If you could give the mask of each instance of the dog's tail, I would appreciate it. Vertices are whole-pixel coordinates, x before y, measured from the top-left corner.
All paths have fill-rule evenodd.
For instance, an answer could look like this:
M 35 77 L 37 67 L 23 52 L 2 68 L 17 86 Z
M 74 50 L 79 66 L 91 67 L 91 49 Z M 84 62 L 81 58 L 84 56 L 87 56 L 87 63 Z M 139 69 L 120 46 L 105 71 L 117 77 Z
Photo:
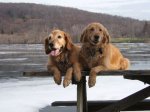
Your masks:
M 126 70 L 130 67 L 130 63 L 129 59 L 126 58 L 122 58 L 120 62 L 121 66 L 120 70 L 121 69 L 122 70 Z

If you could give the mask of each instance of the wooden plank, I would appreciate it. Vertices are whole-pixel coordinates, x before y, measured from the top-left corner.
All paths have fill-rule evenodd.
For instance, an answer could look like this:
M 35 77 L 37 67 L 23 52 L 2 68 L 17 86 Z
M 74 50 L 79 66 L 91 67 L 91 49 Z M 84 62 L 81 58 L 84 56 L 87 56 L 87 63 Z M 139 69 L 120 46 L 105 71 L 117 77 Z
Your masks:
M 126 108 L 121 111 L 137 111 L 150 110 L 150 99 L 148 102 L 147 100 L 145 101 L 139 102 L 136 104 Z M 98 104 L 95 102 L 92 103 L 88 106 L 89 112 L 95 112 L 110 105 L 114 104 L 118 101 L 114 102 L 108 102 L 104 101 L 101 105 L 100 103 Z
M 150 84 L 150 70 L 117 70 L 113 71 L 103 71 L 97 74 L 97 76 L 124 76 L 124 78 L 134 80 L 139 80 L 145 83 L 146 83 Z M 23 76 L 28 77 L 45 77 L 52 76 L 52 73 L 51 73 L 47 71 L 25 71 L 27 72 L 23 72 Z M 84 76 L 88 76 L 89 72 L 90 71 L 82 71 L 82 75 Z M 74 84 L 78 83 L 74 80 L 72 80 L 73 84 Z M 66 74 L 62 73 L 62 77 L 63 76 Z
M 94 112 L 103 108 L 110 105 L 115 103 L 119 101 L 117 100 L 109 100 L 107 101 L 88 101 L 88 112 Z M 150 100 L 143 100 L 145 101 L 138 102 L 138 103 L 127 108 L 122 111 L 137 111 L 146 110 L 150 110 Z M 55 106 L 76 106 L 77 102 L 75 101 L 57 101 L 55 102 L 54 102 L 50 105 Z
M 96 75 L 101 76 L 124 76 L 122 75 L 126 76 L 130 75 L 137 76 L 150 76 L 150 70 L 112 70 L 114 71 L 110 70 L 112 71 L 102 71 Z M 52 74 L 47 71 L 25 71 L 27 72 L 23 72 L 23 76 L 38 76 L 36 77 L 41 76 L 52 76 Z M 82 71 L 82 74 L 86 76 L 88 76 L 89 72 L 90 71 Z M 65 75 L 63 72 L 62 75 Z
M 131 76 L 127 75 L 129 76 L 124 76 L 125 79 L 138 80 L 142 81 L 142 82 L 150 84 L 150 79 L 149 75 L 146 75 L 142 77 L 141 75 L 135 76 L 129 75 Z
M 79 83 L 77 83 L 77 112 L 88 112 L 88 111 L 87 108 L 88 110 L 87 105 L 87 100 L 86 87 L 86 78 L 84 75 Z
M 99 76 L 124 76 L 124 78 L 131 79 L 136 80 L 134 79 L 138 80 L 142 81 L 142 82 L 150 84 L 150 70 L 115 70 L 113 71 L 102 71 L 96 75 Z M 52 76 L 52 74 L 47 71 L 30 71 L 26 72 L 23 72 L 23 76 L 28 77 L 45 77 Z M 88 76 L 89 72 L 90 71 L 82 71 L 82 75 L 84 76 Z M 73 84 L 77 84 L 75 83 L 77 82 L 73 81 L 72 80 Z M 62 77 L 63 76 L 66 74 L 62 73 Z
M 141 101 L 150 96 L 150 86 L 149 86 L 145 88 L 144 89 L 137 92 L 119 101 L 113 104 L 98 111 L 95 112 L 118 112 L 127 108 L 135 104 L 140 101 Z

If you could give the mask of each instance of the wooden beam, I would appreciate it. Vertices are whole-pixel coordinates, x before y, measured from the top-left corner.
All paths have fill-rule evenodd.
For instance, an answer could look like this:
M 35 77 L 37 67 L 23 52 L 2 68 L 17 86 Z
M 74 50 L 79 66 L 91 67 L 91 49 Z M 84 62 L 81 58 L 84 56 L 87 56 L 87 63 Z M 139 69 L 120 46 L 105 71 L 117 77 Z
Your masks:
M 110 105 L 115 103 L 119 101 L 117 100 L 109 100 L 107 101 L 90 101 L 86 102 L 88 103 L 88 112 L 94 112 L 103 108 Z M 138 103 L 127 108 L 122 111 L 139 111 L 146 110 L 150 110 L 150 100 L 143 100 L 145 101 L 138 102 Z M 55 106 L 76 106 L 77 102 L 75 101 L 57 101 L 55 102 L 54 102 L 50 105 Z
M 127 97 L 109 106 L 95 112 L 118 112 L 127 108 L 139 102 L 140 101 L 141 101 L 150 96 L 150 86 L 149 86 L 145 88 Z
M 80 82 L 78 83 L 77 84 L 77 112 L 88 112 L 87 101 L 86 85 L 86 77 L 84 76 L 82 76 L 82 78 Z
M 132 75 L 128 75 L 123 77 L 126 79 L 137 80 L 143 81 L 142 82 L 150 84 L 150 76 L 148 75 L 141 76 L 141 75 L 134 76 Z
M 124 78 L 129 79 L 135 80 L 139 80 L 145 83 L 146 83 L 150 84 L 150 70 L 116 70 L 112 71 L 113 70 L 109 71 L 102 71 L 96 75 L 99 76 L 124 76 Z M 25 71 L 27 72 L 23 72 L 23 76 L 28 77 L 48 77 L 52 76 L 52 73 L 51 73 L 47 71 Z M 88 76 L 89 75 L 89 71 L 82 71 L 82 75 L 84 76 Z M 75 83 L 76 85 L 76 81 L 72 81 L 74 85 Z M 64 74 L 66 73 L 62 73 L 62 76 L 66 75 Z
M 107 71 L 102 71 L 96 75 L 101 76 L 124 76 L 122 75 L 127 76 L 131 76 L 129 75 L 136 76 L 150 76 L 150 70 L 111 70 Z M 47 71 L 25 71 L 27 72 L 23 72 L 23 76 L 30 76 L 39 77 L 48 76 L 52 76 L 52 74 Z M 82 73 L 84 76 L 88 76 L 89 72 L 90 71 L 82 71 Z M 62 75 L 65 75 L 63 72 Z

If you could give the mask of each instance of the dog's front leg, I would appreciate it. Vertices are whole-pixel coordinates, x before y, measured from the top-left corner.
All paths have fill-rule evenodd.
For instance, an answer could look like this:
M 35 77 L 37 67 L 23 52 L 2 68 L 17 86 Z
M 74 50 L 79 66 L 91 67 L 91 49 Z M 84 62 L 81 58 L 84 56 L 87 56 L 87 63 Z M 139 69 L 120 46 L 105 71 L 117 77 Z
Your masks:
M 72 78 L 73 68 L 71 67 L 67 69 L 66 74 L 64 78 L 63 83 L 64 88 L 68 86 L 71 82 Z
M 61 77 L 61 73 L 57 67 L 56 66 L 48 65 L 47 64 L 47 68 L 49 72 L 52 72 L 54 77 L 53 77 L 56 84 L 60 85 L 61 83 L 62 78 Z
M 91 71 L 90 71 L 88 84 L 90 88 L 94 86 L 96 83 L 96 77 L 97 73 L 103 70 L 106 70 L 106 67 L 102 66 L 99 66 L 91 68 Z
M 81 72 L 81 67 L 80 63 L 77 62 L 73 64 L 73 68 L 74 76 L 75 80 L 79 82 L 81 79 L 81 75 L 82 77 Z

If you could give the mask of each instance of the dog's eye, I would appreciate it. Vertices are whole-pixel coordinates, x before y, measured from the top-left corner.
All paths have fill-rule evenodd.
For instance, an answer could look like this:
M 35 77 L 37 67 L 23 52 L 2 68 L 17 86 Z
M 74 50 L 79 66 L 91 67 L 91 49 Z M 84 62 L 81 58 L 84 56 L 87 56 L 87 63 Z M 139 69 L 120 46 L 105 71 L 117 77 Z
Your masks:
M 59 40 L 61 37 L 62 36 L 58 36 Z
M 102 29 L 99 29 L 99 31 L 102 31 Z
M 94 31 L 94 28 L 91 28 L 90 31 Z

